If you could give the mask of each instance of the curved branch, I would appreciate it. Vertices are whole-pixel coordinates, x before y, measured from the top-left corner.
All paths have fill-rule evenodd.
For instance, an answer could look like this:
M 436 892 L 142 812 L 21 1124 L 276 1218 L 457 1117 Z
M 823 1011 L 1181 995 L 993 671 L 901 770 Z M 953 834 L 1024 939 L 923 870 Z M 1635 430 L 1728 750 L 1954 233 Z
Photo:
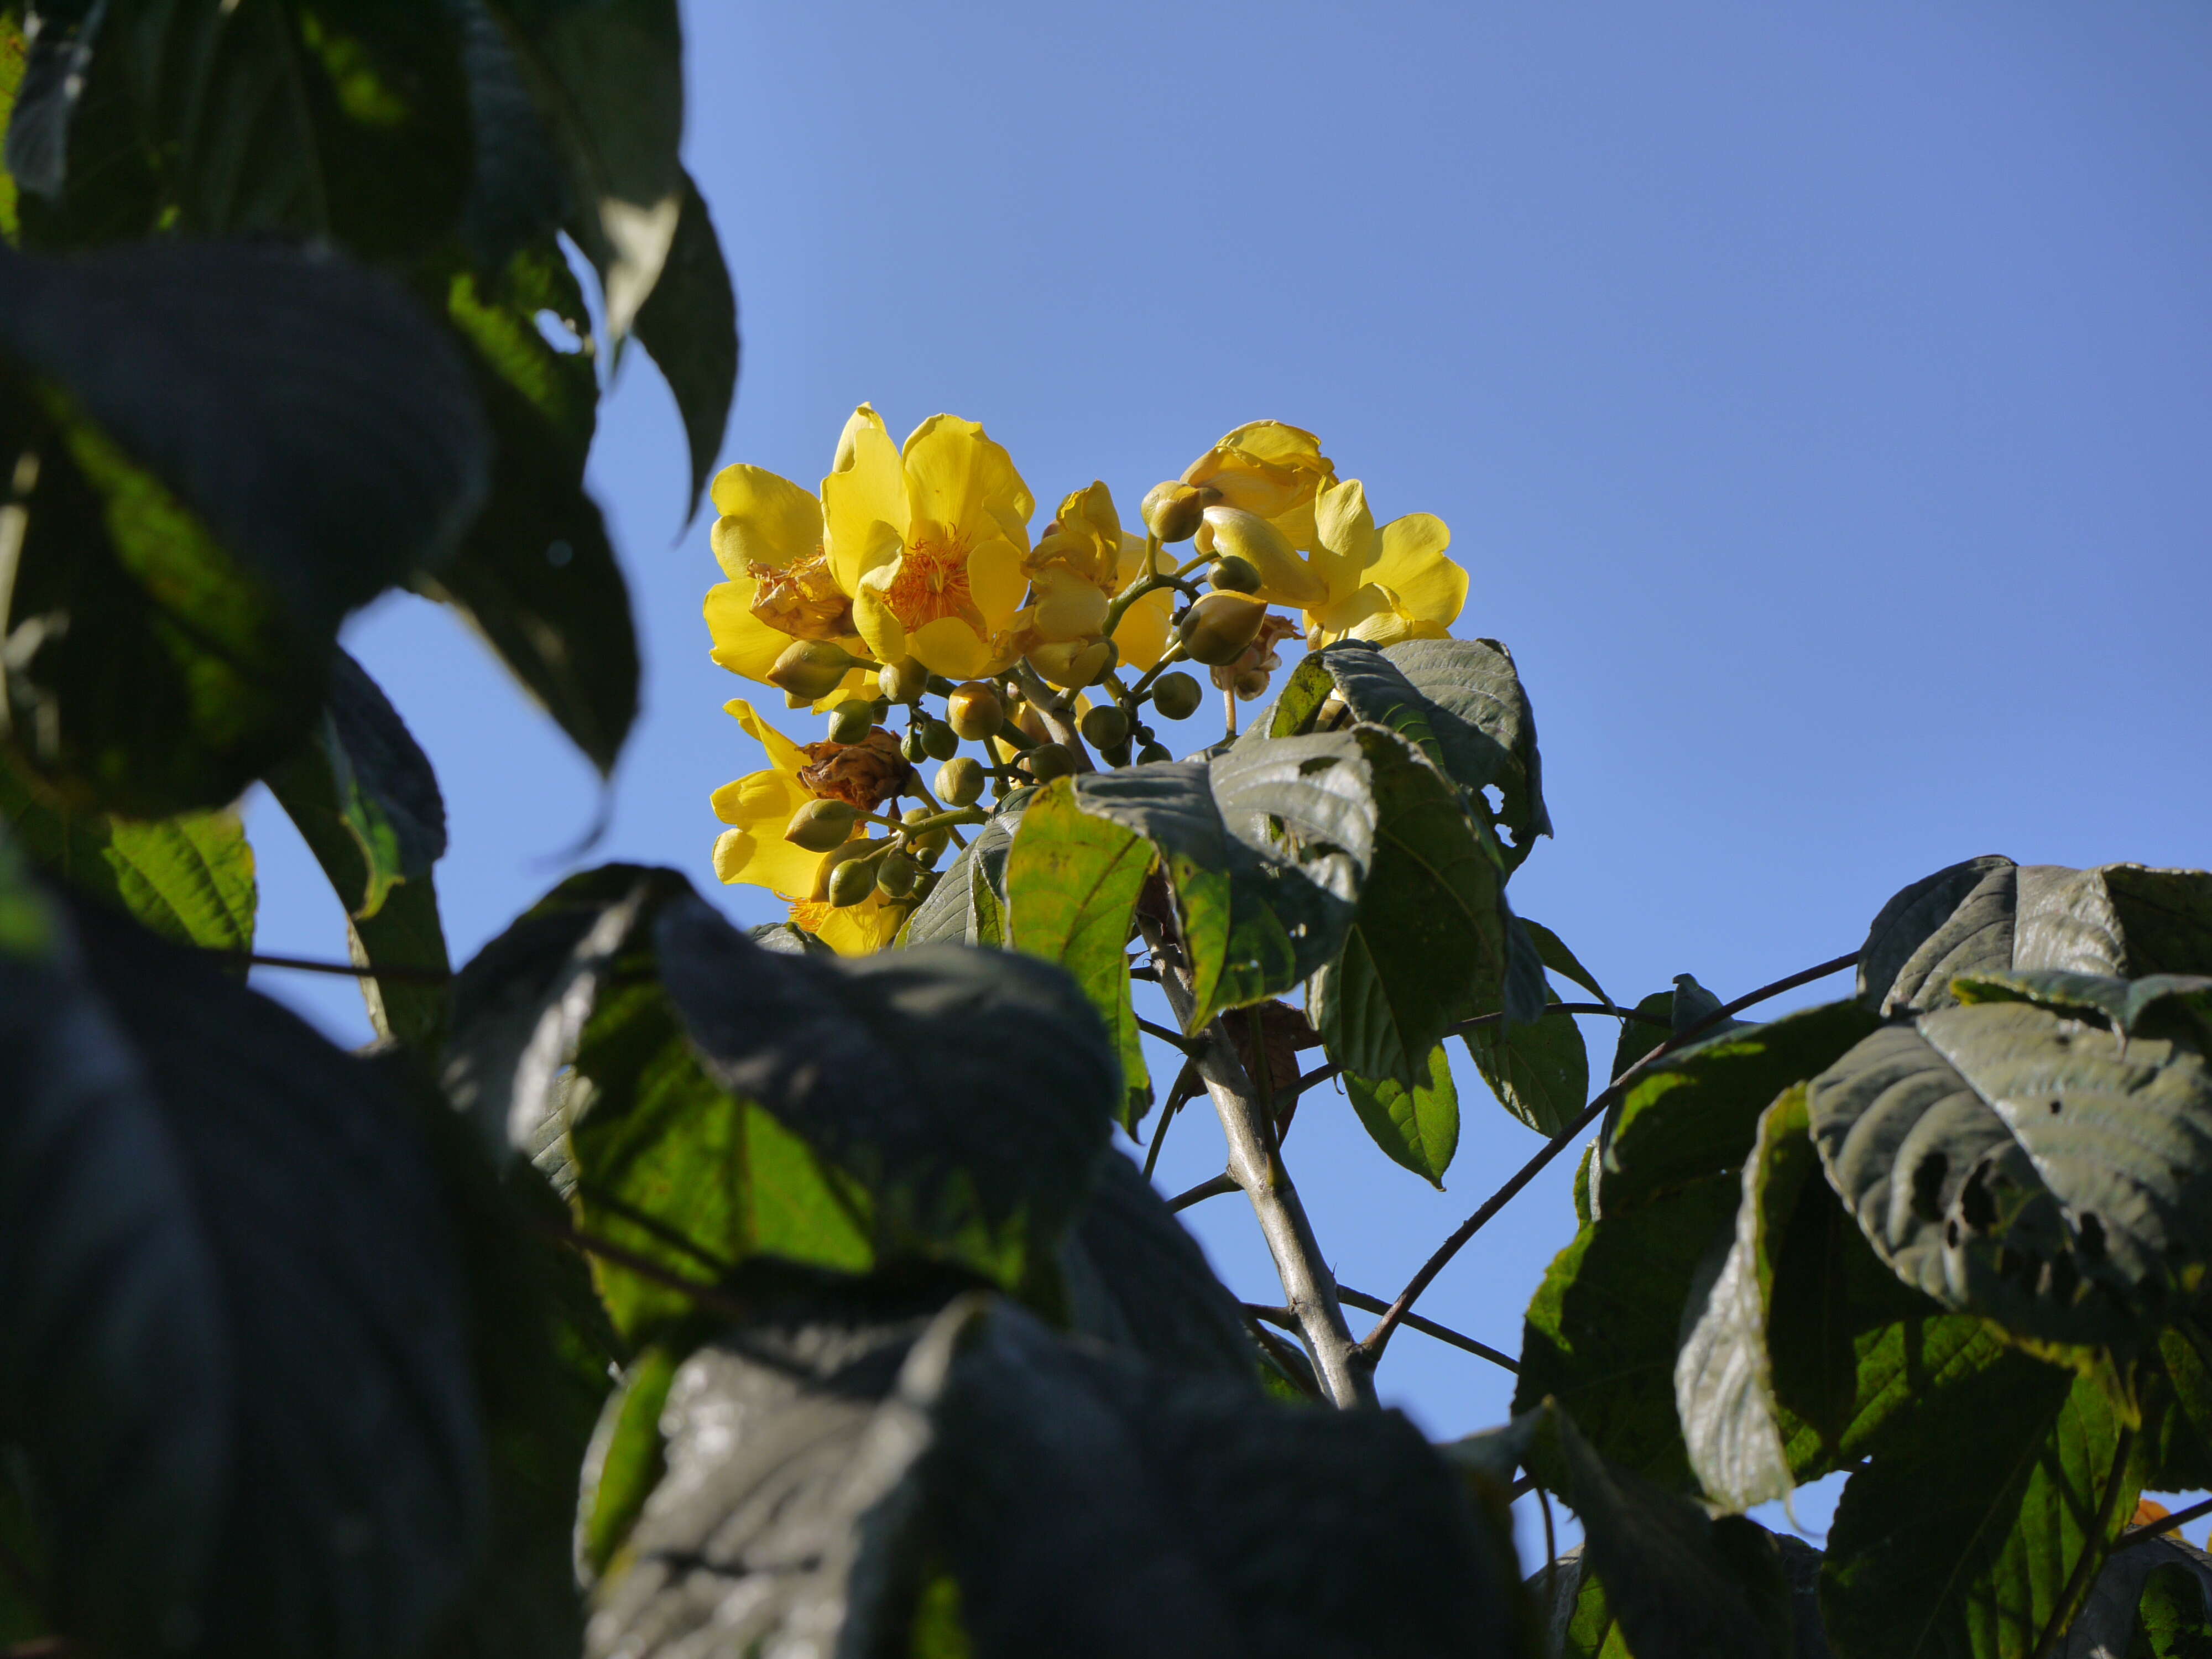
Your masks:
M 1654 1048 L 1609 1084 L 1583 1110 L 1488 1199 L 1430 1257 L 1358 1347 L 1360 1357 L 1370 1366 L 1378 1361 L 1392 1332 L 1405 1318 L 1415 1301 L 1462 1247 L 1516 1194 L 1660 1060 L 1744 1008 L 1857 964 L 1859 952 L 1855 951 L 1762 987 L 1728 1004 Z

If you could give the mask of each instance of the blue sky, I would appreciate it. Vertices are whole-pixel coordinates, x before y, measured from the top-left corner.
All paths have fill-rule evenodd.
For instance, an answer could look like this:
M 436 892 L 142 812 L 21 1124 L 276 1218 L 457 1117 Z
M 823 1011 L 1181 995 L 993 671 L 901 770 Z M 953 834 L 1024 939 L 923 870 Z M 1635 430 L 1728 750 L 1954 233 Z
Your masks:
M 1126 505 L 1236 423 L 1270 416 L 1310 427 L 1384 515 L 1438 513 L 1473 582 L 1460 632 L 1506 641 L 1533 694 L 1557 834 L 1515 879 L 1516 906 L 1553 927 L 1623 1000 L 1691 972 L 1725 997 L 1854 947 L 1891 891 L 1934 868 L 1984 851 L 2061 864 L 2212 865 L 2212 12 L 2194 3 L 1430 5 L 774 6 L 690 3 L 689 151 L 739 285 L 746 363 L 725 453 L 811 483 L 854 403 L 872 398 L 898 434 L 939 410 L 985 422 L 1045 502 L 1102 477 Z M 672 864 L 711 891 L 709 790 L 761 762 L 720 705 L 743 687 L 708 662 L 699 599 L 715 575 L 703 520 L 683 532 L 684 446 L 665 390 L 634 357 L 605 404 L 591 477 L 624 552 L 647 649 L 646 713 L 614 785 L 612 829 L 591 855 Z M 599 800 L 591 772 L 447 615 L 398 597 L 360 617 L 348 637 L 439 763 L 453 825 L 440 890 L 462 959 L 556 878 Z M 1306 1102 L 1286 1152 L 1341 1279 L 1386 1296 L 1538 1141 L 1490 1102 L 1462 1060 L 1466 1127 L 1443 1194 L 1382 1159 L 1334 1095 Z M 1444 1273 L 1424 1310 L 1511 1351 L 1528 1295 L 1573 1228 L 1563 1159 Z M 1510 1378 L 1411 1333 L 1395 1340 L 1382 1382 L 1433 1434 L 1467 1432 L 1505 1415 Z M 342 955 L 340 913 L 280 811 L 256 799 L 264 950 Z M 1244 1295 L 1279 1300 L 1250 1217 L 1226 1197 L 1190 1213 L 1217 1265 Z M 256 980 L 350 1042 L 366 1030 L 350 989 L 264 972 Z M 1219 1132 L 1194 1111 L 1170 1139 L 1159 1182 L 1180 1190 L 1221 1168 Z M 721 890 L 737 916 L 771 914 L 748 890 Z

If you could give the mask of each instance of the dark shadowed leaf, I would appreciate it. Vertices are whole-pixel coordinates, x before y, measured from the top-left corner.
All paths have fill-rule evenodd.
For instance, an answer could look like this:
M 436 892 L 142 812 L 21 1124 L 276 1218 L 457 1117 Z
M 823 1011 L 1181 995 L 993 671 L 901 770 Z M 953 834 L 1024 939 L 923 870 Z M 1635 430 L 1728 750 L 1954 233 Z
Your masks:
M 1543 966 L 1589 993 L 1600 1001 L 1610 1006 L 1613 1001 L 1588 969 L 1584 967 L 1554 932 L 1540 923 L 1523 916 L 1516 918 L 1536 945 Z
M 254 856 L 238 814 L 233 809 L 145 822 L 78 812 L 47 798 L 0 756 L 0 812 L 27 856 L 77 890 L 99 896 L 173 942 L 240 954 L 252 948 L 257 902 Z
M 1440 1043 L 1429 1058 L 1426 1079 L 1412 1090 L 1391 1079 L 1369 1079 L 1348 1073 L 1344 1078 L 1347 1095 L 1359 1120 L 1376 1143 L 1392 1160 L 1443 1189 L 1443 1177 L 1457 1150 L 1460 1126 L 1459 1103 L 1446 1048 Z
M 1838 1659 L 1892 1659 L 1899 1655 L 1972 1656 L 1972 1659 L 2031 1659 L 2051 1626 L 2070 1618 L 2091 1580 L 2075 1572 L 2086 1552 L 2100 1556 L 2132 1514 L 2140 1477 L 2132 1440 L 2112 1407 L 2107 1379 L 2075 1377 L 2014 1351 L 1970 1377 L 1946 1378 L 1884 1434 L 1873 1461 L 1850 1479 L 1837 1508 L 1822 1574 L 1821 1602 L 1832 1647 Z
M 1873 1033 L 1812 1085 L 1811 1127 L 1830 1180 L 1880 1255 L 1905 1280 L 1952 1309 L 1983 1314 L 2033 1340 L 2058 1343 L 2140 1343 L 2194 1285 L 2212 1248 L 2212 1073 L 2200 1052 L 2179 1042 L 2137 1036 L 2123 1048 L 2115 1035 L 2029 1004 L 2007 1002 L 1945 1008 Z
M 966 848 L 946 866 L 928 896 L 904 924 L 896 941 L 901 948 L 933 943 L 963 943 L 993 947 L 1006 943 L 1006 869 L 1013 839 L 1033 790 L 1016 791 L 1001 804 Z
M 0 255 L 0 425 L 26 529 L 9 607 L 9 715 L 17 750 L 82 801 L 148 816 L 223 803 L 303 737 L 321 703 L 336 629 L 346 613 L 390 586 L 446 558 L 481 501 L 486 467 L 480 415 L 457 357 L 402 293 L 339 260 L 272 247 L 176 243 L 59 261 Z
M 1258 1373 L 1237 1302 L 1215 1275 L 1199 1246 L 1130 1160 L 1116 1153 L 1104 1159 L 1097 1189 L 1061 1250 L 1061 1263 L 1073 1328 L 1129 1352 L 1164 1370 L 1204 1372 L 1253 1384 Z
M 532 101 L 531 89 L 505 28 L 482 0 L 447 0 L 459 33 L 461 66 L 467 87 L 473 169 L 460 226 L 472 263 L 479 269 L 498 269 L 520 249 L 556 230 L 566 216 L 568 186 L 550 127 Z
M 459 1584 L 483 1518 L 483 1464 L 456 1273 L 438 1195 L 404 1109 L 373 1066 L 336 1051 L 294 1017 L 122 919 L 80 905 L 70 918 L 83 954 L 8 955 L 7 1073 L 22 1082 L 0 1132 L 9 1225 L 0 1274 L 8 1421 L 20 1426 L 53 1512 L 63 1623 L 125 1649 L 307 1656 L 403 1654 Z
M 706 202 L 687 173 L 680 217 L 660 276 L 635 319 L 635 335 L 665 376 L 685 428 L 691 467 L 690 511 L 694 514 L 720 453 L 737 381 L 740 352 L 735 295 Z
M 2120 864 L 2087 870 L 2016 864 L 1995 854 L 1966 861 L 1923 878 L 1893 897 L 1875 921 L 1862 954 L 1858 994 L 1886 1014 L 1948 1006 L 1954 976 L 2048 969 L 2138 979 L 2160 974 L 2212 974 L 2212 874 Z
M 1501 1007 L 1508 955 L 1501 873 L 1493 849 L 1444 776 L 1401 740 L 1370 726 L 1340 735 L 1356 740 L 1370 774 L 1376 821 L 1374 853 L 1340 957 L 1314 975 L 1309 1008 L 1331 1057 L 1353 1074 L 1395 1080 L 1410 1089 L 1425 1073 L 1431 1053 L 1457 1020 Z
M 1953 994 L 1962 1003 L 2021 1001 L 2091 1019 L 2126 1037 L 2141 1031 L 2178 1035 L 2202 1048 L 2212 1042 L 2212 977 L 2201 975 L 2159 975 L 2135 981 L 2051 969 L 1959 976 L 1953 981 Z
M 1584 1037 L 1574 1018 L 1555 1014 L 1527 1024 L 1482 1026 L 1464 1035 L 1468 1049 L 1479 1072 L 1501 1104 L 1530 1128 L 1548 1138 L 1559 1133 L 1582 1109 L 1589 1096 L 1589 1060 Z
M 314 854 L 347 910 L 354 959 L 363 965 L 399 971 L 360 981 L 373 1023 L 381 1035 L 422 1047 L 434 1046 L 445 1035 L 447 988 L 410 975 L 443 975 L 449 964 L 431 869 L 447 846 L 443 799 L 429 763 L 382 691 L 349 654 L 339 652 L 321 727 L 308 744 L 269 775 L 268 784 Z

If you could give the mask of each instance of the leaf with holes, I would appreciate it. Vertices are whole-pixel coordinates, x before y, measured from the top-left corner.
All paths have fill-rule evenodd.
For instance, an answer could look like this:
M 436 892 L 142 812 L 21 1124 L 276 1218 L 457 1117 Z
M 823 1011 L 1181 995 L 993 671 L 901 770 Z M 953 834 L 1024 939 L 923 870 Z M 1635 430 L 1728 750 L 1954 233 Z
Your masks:
M 2194 1289 L 2212 1248 L 2212 1072 L 2200 1051 L 2181 1042 L 2137 1036 L 2124 1047 L 2116 1035 L 2031 1005 L 2010 1002 L 1948 1007 L 1873 1033 L 1812 1084 L 1811 1124 L 1829 1179 L 1877 1252 L 1902 1279 L 1950 1308 L 1985 1315 L 2032 1341 L 2139 1346 Z
M 1860 959 L 1858 994 L 1887 1015 L 1948 1006 L 1954 976 L 2045 969 L 2137 979 L 2161 974 L 2212 974 L 2212 873 L 2117 864 L 2088 870 L 2017 865 L 2002 856 L 1987 856 L 1948 867 L 1899 892 L 1875 918 Z

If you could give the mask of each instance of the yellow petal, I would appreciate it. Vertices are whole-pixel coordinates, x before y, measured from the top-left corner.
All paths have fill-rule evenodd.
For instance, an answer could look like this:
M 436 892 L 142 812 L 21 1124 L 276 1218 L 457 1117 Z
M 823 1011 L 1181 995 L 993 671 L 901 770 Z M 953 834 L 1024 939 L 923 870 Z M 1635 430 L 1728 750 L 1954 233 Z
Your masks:
M 1063 527 L 1078 522 L 1101 538 L 1108 545 L 1117 547 L 1122 534 L 1117 512 L 1109 488 L 1103 481 L 1095 481 L 1092 484 L 1064 498 L 1056 517 Z
M 734 827 L 717 840 L 714 850 L 716 874 L 722 882 L 759 885 L 781 893 L 804 892 L 809 890 L 823 854 L 810 852 L 785 839 L 783 832 L 796 811 L 813 797 L 789 775 L 772 770 L 752 774 L 716 790 L 709 799 L 718 817 Z
M 1304 606 L 1326 602 L 1329 595 L 1325 580 L 1298 557 L 1281 532 L 1264 518 L 1237 508 L 1218 506 L 1206 507 L 1204 521 L 1213 529 L 1213 548 L 1218 554 L 1238 556 L 1253 564 L 1262 581 L 1255 596 L 1266 603 Z
M 714 481 L 711 497 L 720 515 L 712 534 L 713 550 L 726 574 L 734 579 L 745 574 L 748 565 L 763 564 L 780 568 L 814 554 L 823 542 L 823 528 L 820 504 L 813 495 L 797 484 L 764 469 L 740 464 L 725 467 Z
M 1450 535 L 1443 521 L 1431 514 L 1414 514 L 1393 520 L 1380 532 L 1381 556 L 1365 574 L 1368 580 L 1388 589 L 1407 619 L 1449 625 L 1458 617 L 1466 600 L 1469 578 L 1465 569 L 1444 556 Z
M 1326 467 L 1330 465 L 1321 453 L 1321 442 L 1315 434 L 1278 421 L 1260 421 L 1241 426 L 1224 436 L 1218 447 L 1241 449 L 1263 460 L 1286 465 Z
M 1109 605 L 1108 596 L 1094 584 L 1073 573 L 1053 569 L 1040 573 L 1036 580 L 1038 597 L 1029 623 L 1039 637 L 1047 641 L 1060 642 L 1097 636 L 1104 627 Z
M 934 673 L 957 680 L 980 677 L 991 666 L 991 655 L 983 640 L 969 624 L 959 617 L 939 617 L 906 635 L 906 650 Z
M 865 572 L 895 555 L 909 523 L 904 476 L 896 450 L 879 419 L 864 422 L 856 413 L 839 446 L 839 465 L 821 484 L 827 550 L 832 575 L 842 591 L 853 594 Z
M 871 403 L 864 402 L 858 405 L 842 429 L 833 459 L 832 472 L 846 471 L 854 465 L 862 433 L 872 431 L 890 442 L 888 429 L 882 417 L 872 407 Z
M 993 538 L 973 548 L 966 566 L 970 596 L 989 629 L 995 631 L 1005 627 L 1020 606 L 1025 585 L 1021 552 L 1016 545 L 1003 538 Z
M 854 592 L 854 623 L 874 660 L 884 665 L 896 664 L 909 653 L 904 627 L 884 600 L 884 590 L 899 568 L 897 560 L 875 567 L 864 575 Z
M 714 586 L 706 594 L 703 611 L 712 641 L 711 660 L 735 673 L 765 682 L 768 669 L 793 641 L 793 637 L 763 623 L 750 610 L 757 586 L 748 578 Z
M 1114 586 L 1117 593 L 1145 574 L 1145 564 L 1148 544 L 1144 538 L 1125 532 L 1121 535 Z
M 1411 636 L 1407 621 L 1394 610 L 1384 609 L 1370 615 L 1347 631 L 1348 637 L 1362 640 L 1382 647 L 1398 643 Z
M 886 901 L 877 892 L 858 904 L 830 909 L 816 930 L 816 936 L 842 956 L 863 956 L 877 952 L 889 946 L 906 917 L 908 907 Z
M 735 717 L 747 733 L 763 744 L 771 763 L 777 770 L 793 777 L 807 763 L 802 752 L 783 732 L 763 719 L 744 699 L 733 699 L 724 706 L 726 712 Z
M 877 694 L 877 676 L 873 670 L 856 667 L 831 691 L 812 703 L 810 713 L 825 714 L 849 698 L 872 700 Z M 857 637 L 836 642 L 854 654 L 860 654 L 865 648 L 865 642 Z
M 754 838 L 744 831 L 731 830 L 724 832 L 717 838 L 713 853 L 713 861 L 717 878 L 726 884 L 739 880 L 739 873 L 749 860 Z
M 1170 590 L 1158 590 L 1135 601 L 1124 614 L 1113 635 L 1123 666 L 1141 673 L 1156 666 L 1167 648 L 1174 599 Z
M 980 424 L 939 414 L 922 422 L 908 438 L 902 452 L 913 519 L 933 520 L 973 544 L 1018 529 L 1023 546 L 1026 546 L 1026 526 L 1034 511 L 1034 500 L 1005 448 L 988 438 Z
M 1391 611 L 1390 598 L 1382 589 L 1370 583 L 1361 586 L 1344 599 L 1325 608 L 1307 611 L 1306 616 L 1310 636 L 1316 632 L 1328 635 L 1330 641 L 1340 637 L 1372 616 Z

